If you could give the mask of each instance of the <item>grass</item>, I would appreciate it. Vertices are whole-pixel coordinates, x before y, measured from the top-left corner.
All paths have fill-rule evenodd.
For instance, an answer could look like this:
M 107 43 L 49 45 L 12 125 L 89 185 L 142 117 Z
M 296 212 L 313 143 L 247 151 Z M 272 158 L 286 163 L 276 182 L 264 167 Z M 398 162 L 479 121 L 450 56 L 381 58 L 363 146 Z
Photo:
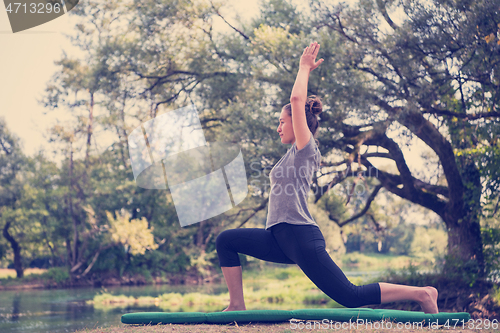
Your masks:
M 390 268 L 394 270 L 399 269 L 403 269 L 409 266 L 410 262 L 413 265 L 424 265 L 428 264 L 428 258 L 424 257 L 419 257 L 401 256 L 371 253 L 366 254 L 357 252 L 351 252 L 353 253 L 348 253 L 342 256 L 342 270 L 348 270 L 353 269 L 363 271 L 382 271 Z
M 301 308 L 342 307 L 332 300 L 317 288 L 304 274 L 297 266 L 271 264 L 262 266 L 263 262 L 256 262 L 261 269 L 244 269 L 243 276 L 244 293 L 247 309 L 297 309 Z M 168 293 L 154 297 L 134 297 L 122 295 L 114 295 L 104 292 L 95 296 L 93 300 L 88 302 L 96 309 L 107 311 L 119 308 L 123 309 L 131 305 L 138 307 L 146 307 L 157 306 L 161 311 L 178 312 L 207 312 L 223 310 L 229 304 L 229 296 L 227 292 L 218 295 L 197 293 Z M 411 262 L 415 264 L 414 258 L 403 256 L 392 256 L 373 254 L 350 253 L 345 255 L 341 264 L 345 270 L 352 269 L 368 273 L 380 271 L 384 269 L 402 269 Z M 368 276 L 357 276 L 348 278 L 356 285 L 372 282 Z
M 0 268 L 0 279 L 16 278 L 16 271 L 13 269 Z M 25 276 L 32 275 L 40 275 L 48 271 L 46 270 L 48 269 L 32 268 L 28 268 L 24 270 L 24 274 Z
M 322 292 L 295 266 L 270 269 L 263 272 L 250 272 L 244 273 L 244 292 L 247 309 L 295 309 L 307 307 L 340 307 L 340 305 L 332 300 Z M 217 295 L 197 293 L 168 293 L 155 297 L 134 297 L 122 295 L 113 295 L 105 292 L 95 296 L 91 302 L 95 309 L 108 310 L 119 308 L 125 308 L 130 305 L 149 307 L 153 305 L 164 311 L 177 312 L 197 312 L 222 311 L 229 304 L 229 296 L 228 292 Z M 356 277 L 351 279 L 353 283 L 360 283 L 362 278 Z
M 62 267 L 55 267 L 48 269 L 28 268 L 24 270 L 24 276 L 19 279 L 16 276 L 15 270 L 7 269 L 0 269 L 0 287 L 9 289 L 10 288 L 16 289 L 31 288 L 47 288 L 62 287 L 66 286 L 69 281 L 69 274 L 66 268 Z

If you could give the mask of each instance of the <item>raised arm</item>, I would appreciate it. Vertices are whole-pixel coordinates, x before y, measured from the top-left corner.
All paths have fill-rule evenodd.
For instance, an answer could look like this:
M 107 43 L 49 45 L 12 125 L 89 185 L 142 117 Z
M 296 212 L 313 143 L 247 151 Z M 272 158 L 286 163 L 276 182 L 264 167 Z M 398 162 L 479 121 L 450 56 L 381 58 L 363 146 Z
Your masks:
M 300 60 L 300 64 L 299 69 L 292 91 L 290 99 L 292 114 L 292 124 L 294 132 L 296 145 L 297 149 L 300 150 L 309 142 L 311 133 L 307 125 L 305 110 L 305 104 L 307 100 L 307 88 L 310 72 L 319 66 L 324 61 L 321 59 L 316 62 L 316 57 L 319 51 L 320 46 L 317 42 L 313 42 L 309 46 L 305 48 Z

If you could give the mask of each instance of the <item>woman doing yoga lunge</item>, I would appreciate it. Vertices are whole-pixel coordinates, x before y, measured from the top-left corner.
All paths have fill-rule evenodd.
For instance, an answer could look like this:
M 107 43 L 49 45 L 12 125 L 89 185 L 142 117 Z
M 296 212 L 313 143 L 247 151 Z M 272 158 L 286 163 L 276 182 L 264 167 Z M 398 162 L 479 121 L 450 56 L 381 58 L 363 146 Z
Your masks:
M 320 46 L 315 42 L 305 48 L 301 57 L 299 70 L 291 93 L 290 104 L 285 105 L 282 109 L 277 130 L 281 138 L 281 143 L 293 145 L 273 168 L 270 173 L 271 188 L 269 196 L 268 216 L 265 229 L 253 228 L 242 228 L 223 231 L 217 238 L 216 243 L 220 265 L 229 290 L 230 299 L 229 306 L 223 311 L 246 310 L 243 293 L 241 267 L 238 252 L 266 261 L 288 264 L 297 264 L 313 283 L 327 295 L 343 306 L 352 307 L 406 300 L 418 301 L 425 313 L 438 313 L 437 301 L 438 291 L 432 287 L 416 287 L 385 283 L 374 283 L 358 286 L 351 283 L 325 250 L 325 240 L 318 226 L 312 217 L 307 206 L 307 196 L 311 184 L 313 172 L 318 171 L 321 155 L 314 139 L 318 126 L 317 116 L 322 110 L 321 101 L 316 97 L 307 97 L 307 86 L 310 72 L 322 63 L 323 59 L 316 61 Z

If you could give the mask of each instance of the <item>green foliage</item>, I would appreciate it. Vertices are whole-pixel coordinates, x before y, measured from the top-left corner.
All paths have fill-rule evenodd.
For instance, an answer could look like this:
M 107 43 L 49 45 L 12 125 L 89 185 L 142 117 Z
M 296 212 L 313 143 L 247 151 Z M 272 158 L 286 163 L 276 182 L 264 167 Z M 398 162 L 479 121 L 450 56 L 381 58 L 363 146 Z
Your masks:
M 401 281 L 404 281 L 404 284 L 415 286 L 425 286 L 427 282 L 424 282 L 425 278 L 425 274 L 419 272 L 419 267 L 410 262 L 409 265 L 398 270 L 393 268 L 389 268 L 386 273 L 382 280 L 387 281 L 399 281 L 397 283 L 401 283 Z
M 0 262 L 2 262 L 8 251 L 8 245 L 2 242 L 0 242 Z
M 393 229 L 388 230 L 385 240 L 383 248 L 388 252 L 392 254 L 401 255 L 407 255 L 414 254 L 412 247 L 414 241 L 416 236 L 416 226 L 413 224 L 399 224 Z
M 460 259 L 455 256 L 445 255 L 443 259 L 443 263 L 437 267 L 440 272 L 445 275 L 449 278 L 457 281 L 457 284 L 463 285 L 467 285 L 472 288 L 477 285 L 475 284 L 480 281 L 481 277 L 479 264 L 477 260 L 472 260 L 464 261 Z
M 114 246 L 108 249 L 99 255 L 99 257 L 95 264 L 92 268 L 92 272 L 95 274 L 97 279 L 101 276 L 105 276 L 106 273 L 117 272 L 120 277 L 123 275 L 127 268 L 130 264 L 127 260 L 127 255 L 124 247 L 120 245 Z
M 365 218 L 362 218 L 343 228 L 347 240 L 345 244 L 347 252 L 380 253 L 396 255 L 403 255 L 415 257 L 426 257 L 432 260 L 435 257 L 444 255 L 446 251 L 447 235 L 441 226 L 421 226 L 402 222 L 394 227 L 386 229 L 381 235 L 376 238 L 374 233 L 370 229 L 371 221 Z
M 41 275 L 42 278 L 45 278 L 55 283 L 59 286 L 60 286 L 64 285 L 68 283 L 70 279 L 70 277 L 69 273 L 67 269 L 63 267 L 55 267 L 51 268 L 46 272 Z
M 484 247 L 484 252 L 486 267 L 487 272 L 489 272 L 489 277 L 493 280 L 498 280 L 500 277 L 500 228 L 482 228 L 481 230 Z
M 379 254 L 375 253 L 367 253 L 351 252 L 353 253 L 348 253 L 342 257 L 341 266 L 346 269 L 364 272 L 382 271 L 388 269 L 403 269 L 409 265 L 413 265 L 421 267 L 425 266 L 426 262 L 425 258 L 416 258 L 408 256 Z
M 195 268 L 195 269 L 200 277 L 205 278 L 209 277 L 211 273 L 212 264 L 209 260 L 216 257 L 216 254 L 214 250 L 213 252 L 209 253 L 201 252 L 199 256 L 191 259 L 191 267 Z
M 494 285 L 493 292 L 493 297 L 496 303 L 500 306 L 500 287 L 498 285 Z
M 149 270 L 144 270 L 141 272 L 143 277 L 144 277 L 146 283 L 151 284 L 153 281 L 153 277 Z
M 144 216 L 141 220 L 135 219 L 130 220 L 130 213 L 124 210 L 121 212 L 115 212 L 116 218 L 109 212 L 106 213 L 110 226 L 111 240 L 116 243 L 121 244 L 126 247 L 128 252 L 132 255 L 143 254 L 148 250 L 154 250 L 159 246 L 154 242 L 154 237 L 152 233 L 154 228 L 148 228 L 148 222 Z
M 291 35 L 309 34 L 312 30 L 310 25 L 306 23 L 306 19 L 302 13 L 290 2 L 283 0 L 267 0 L 262 2 L 261 9 L 261 13 L 254 23 L 254 27 L 258 24 L 262 26 L 285 29 L 289 31 Z
M 411 241 L 409 254 L 416 257 L 420 256 L 424 256 L 429 253 L 431 253 L 436 257 L 442 256 L 446 253 L 447 237 L 447 233 L 440 227 L 419 226 L 415 228 L 413 240 Z
M 316 222 L 319 226 L 325 239 L 326 250 L 333 259 L 337 261 L 341 259 L 342 255 L 346 253 L 346 249 L 342 237 L 342 230 L 336 223 L 332 223 L 331 219 L 329 217 L 328 212 L 332 214 L 330 210 L 325 210 L 323 204 L 324 202 L 322 198 L 322 202 L 317 205 L 315 205 L 311 199 L 309 202 L 309 207 L 311 214 Z M 332 206 L 336 206 L 339 202 L 334 201 L 334 203 L 328 202 Z M 334 197 L 332 201 L 337 199 L 339 197 Z M 338 206 L 342 207 L 342 205 L 338 205 Z

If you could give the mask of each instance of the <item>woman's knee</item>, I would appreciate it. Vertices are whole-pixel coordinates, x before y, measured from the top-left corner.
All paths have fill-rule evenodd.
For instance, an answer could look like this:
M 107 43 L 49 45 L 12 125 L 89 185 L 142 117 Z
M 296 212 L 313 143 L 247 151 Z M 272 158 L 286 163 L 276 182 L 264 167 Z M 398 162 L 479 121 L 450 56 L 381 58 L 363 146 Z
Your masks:
M 216 239 L 216 249 L 219 261 L 221 267 L 227 267 L 240 266 L 239 257 L 237 251 L 231 248 L 230 244 L 231 240 L 234 240 L 234 235 L 232 230 L 225 230 L 218 235 Z
M 228 244 L 228 243 L 231 239 L 231 230 L 224 230 L 226 231 L 223 231 L 217 236 L 216 241 L 216 247 L 217 251 L 218 251 Z

